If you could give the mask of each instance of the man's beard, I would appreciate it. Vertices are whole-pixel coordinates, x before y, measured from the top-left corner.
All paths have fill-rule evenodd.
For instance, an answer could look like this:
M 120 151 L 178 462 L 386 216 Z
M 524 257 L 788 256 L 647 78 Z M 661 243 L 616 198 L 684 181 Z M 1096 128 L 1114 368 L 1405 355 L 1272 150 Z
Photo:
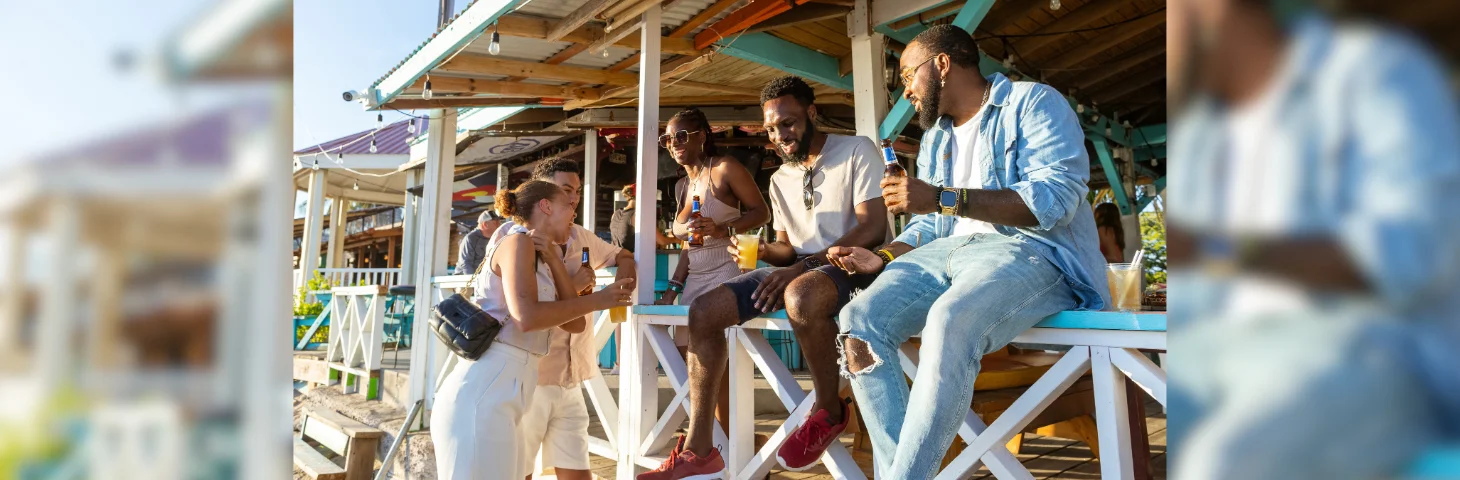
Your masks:
M 774 149 L 785 163 L 795 166 L 804 163 L 808 160 L 812 141 L 817 131 L 813 120 L 808 117 L 806 131 L 797 141 L 797 148 L 795 152 L 788 154 L 779 148 Z
M 919 96 L 921 107 L 918 112 L 918 118 L 919 126 L 924 130 L 931 129 L 936 123 L 941 116 L 940 111 L 940 101 L 941 91 L 943 87 L 941 79 L 937 79 L 937 81 L 929 81 L 924 91 Z

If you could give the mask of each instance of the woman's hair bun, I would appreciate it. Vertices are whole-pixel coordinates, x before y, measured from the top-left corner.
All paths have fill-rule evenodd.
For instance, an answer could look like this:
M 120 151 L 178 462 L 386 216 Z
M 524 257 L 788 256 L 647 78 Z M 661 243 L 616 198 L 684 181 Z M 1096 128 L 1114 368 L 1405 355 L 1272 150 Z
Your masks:
M 510 218 L 518 216 L 517 194 L 510 190 L 502 189 L 497 192 L 495 196 L 495 209 L 499 215 L 505 218 Z

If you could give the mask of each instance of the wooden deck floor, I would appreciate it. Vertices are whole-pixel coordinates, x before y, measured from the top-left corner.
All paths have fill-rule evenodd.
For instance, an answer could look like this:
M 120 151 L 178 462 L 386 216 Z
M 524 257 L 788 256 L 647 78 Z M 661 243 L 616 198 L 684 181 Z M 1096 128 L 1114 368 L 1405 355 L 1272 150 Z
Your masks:
M 1036 479 L 1100 479 L 1099 464 L 1086 444 L 1073 440 L 1027 434 L 1024 446 L 1018 458 Z M 1151 400 L 1147 405 L 1147 412 L 1153 412 L 1147 419 L 1152 458 L 1151 470 L 1153 479 L 1162 480 L 1166 479 L 1166 420 L 1159 404 Z M 819 465 L 807 472 L 788 472 L 773 466 L 769 478 L 776 480 L 818 480 L 835 478 L 826 471 L 824 466 Z M 602 457 L 590 456 L 592 468 L 595 475 L 602 478 L 614 478 L 616 462 Z M 757 432 L 766 435 L 773 433 L 783 420 L 783 416 L 763 415 L 757 418 Z M 872 478 L 872 452 L 853 450 L 853 456 L 868 478 Z M 981 469 L 972 479 L 994 479 L 987 469 Z M 840 439 L 850 450 L 852 442 L 852 434 L 844 434 Z M 596 419 L 589 429 L 595 435 L 603 435 Z M 542 474 L 551 475 L 551 468 Z

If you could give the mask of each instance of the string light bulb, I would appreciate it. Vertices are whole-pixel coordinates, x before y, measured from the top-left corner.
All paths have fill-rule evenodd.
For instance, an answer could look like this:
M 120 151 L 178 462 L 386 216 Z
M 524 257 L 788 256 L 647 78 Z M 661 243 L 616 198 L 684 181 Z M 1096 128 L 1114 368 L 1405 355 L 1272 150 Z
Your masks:
M 312 171 L 316 171 L 320 170 L 321 166 L 320 168 L 319 164 L 317 160 L 316 161 L 312 163 L 311 168 Z
M 606 47 L 600 52 L 601 57 L 604 58 L 608 58 L 609 56 L 609 52 Z
M 1050 2 L 1050 6 L 1051 10 L 1058 10 L 1061 8 L 1061 4 L 1060 0 L 1051 0 Z
M 372 136 L 369 147 L 369 152 L 373 154 L 378 152 L 378 151 L 374 137 Z
M 383 128 L 384 124 L 383 123 L 383 114 L 378 112 L 377 116 L 377 120 L 376 129 L 379 130 L 379 129 Z
M 501 50 L 500 41 L 500 36 L 498 32 L 494 30 L 491 35 L 491 39 L 488 48 L 488 52 L 492 55 L 499 55 Z
M 428 75 L 426 79 L 422 96 L 424 100 L 432 100 L 432 90 L 431 81 Z
M 353 189 L 358 191 L 359 189 L 359 184 L 358 180 L 356 181 L 355 181 L 353 185 Z
M 407 129 L 408 133 L 412 133 L 413 135 L 416 131 L 415 120 L 413 117 L 411 120 L 409 120 Z
M 1014 67 L 1012 55 L 1005 57 L 1002 64 L 1006 70 L 1013 70 Z

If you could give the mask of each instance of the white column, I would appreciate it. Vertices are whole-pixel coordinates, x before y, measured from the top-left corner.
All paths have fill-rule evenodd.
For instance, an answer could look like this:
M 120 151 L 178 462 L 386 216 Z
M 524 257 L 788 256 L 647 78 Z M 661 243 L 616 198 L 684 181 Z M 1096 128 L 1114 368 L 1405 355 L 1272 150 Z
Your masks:
M 582 225 L 589 230 L 594 231 L 597 224 L 596 215 L 596 199 L 598 195 L 598 136 L 595 128 L 589 128 L 585 134 L 583 190 L 583 208 Z
M 435 388 L 435 372 L 450 354 L 437 348 L 429 329 L 429 314 L 436 299 L 432 297 L 431 278 L 447 274 L 447 246 L 451 233 L 447 226 L 451 209 L 451 199 L 455 162 L 455 140 L 457 111 L 453 109 L 431 110 L 427 129 L 428 144 L 423 181 L 424 188 L 419 207 L 418 237 L 415 247 L 414 283 L 417 288 L 417 304 L 413 338 L 422 339 L 415 344 L 425 348 L 413 348 L 411 352 L 410 375 L 410 402 L 420 399 L 428 399 Z
M 639 470 L 635 462 L 638 456 L 637 446 L 641 444 L 646 432 L 651 431 L 658 408 L 657 375 L 654 367 L 656 363 L 644 331 L 635 315 L 620 329 L 625 339 L 621 353 L 620 406 L 617 479 L 633 478 Z M 661 6 L 656 2 L 644 13 L 641 34 L 638 148 L 637 199 L 657 199 L 658 149 L 656 142 L 659 132 L 660 49 Z M 643 233 L 655 228 L 656 202 L 641 200 L 635 210 L 635 258 L 638 268 L 636 304 L 653 304 L 656 265 L 655 235 Z
M 313 277 L 319 265 L 320 247 L 322 240 L 322 227 L 324 194 L 327 170 L 313 170 L 310 175 L 303 240 L 301 244 L 300 263 L 300 269 L 302 273 L 302 281 L 307 283 L 309 279 Z
M 326 268 L 342 268 L 346 267 L 343 256 L 343 242 L 345 235 L 345 225 L 347 221 L 347 213 L 349 201 L 342 198 L 333 198 L 330 212 L 330 238 L 328 244 L 326 263 Z
M 885 65 L 884 35 L 873 32 L 869 21 L 870 13 L 870 0 L 856 0 L 851 14 L 848 18 L 848 32 L 852 45 L 855 115 L 855 123 L 857 134 L 871 138 L 875 142 L 879 141 L 878 129 L 881 122 L 887 115 L 889 110 L 885 76 Z
M 47 398 L 61 386 L 69 383 L 74 371 L 72 367 L 77 351 L 71 341 L 79 303 L 75 297 L 77 275 L 75 262 L 81 247 L 79 240 L 81 222 L 79 208 L 74 199 L 61 197 L 51 204 L 46 216 L 50 247 L 47 253 L 46 277 L 42 282 L 37 329 L 35 367 L 39 373 L 43 398 Z
M 419 210 L 419 197 L 407 191 L 404 195 L 402 215 L 402 245 L 400 259 L 401 273 L 399 283 L 404 284 L 412 284 L 415 270 L 415 255 L 418 232 L 417 230 Z M 407 190 L 419 184 L 421 171 L 417 169 L 411 169 L 406 172 Z
M 7 241 L 4 247 L 5 251 L 4 262 L 4 279 L 0 279 L 3 289 L 0 294 L 3 299 L 0 312 L 0 349 L 11 354 L 20 353 L 20 333 L 21 321 L 24 314 L 24 302 L 27 285 L 25 279 L 27 260 L 26 250 L 29 238 L 26 226 L 16 220 L 4 225 Z M 0 353 L 0 358 L 7 355 Z

